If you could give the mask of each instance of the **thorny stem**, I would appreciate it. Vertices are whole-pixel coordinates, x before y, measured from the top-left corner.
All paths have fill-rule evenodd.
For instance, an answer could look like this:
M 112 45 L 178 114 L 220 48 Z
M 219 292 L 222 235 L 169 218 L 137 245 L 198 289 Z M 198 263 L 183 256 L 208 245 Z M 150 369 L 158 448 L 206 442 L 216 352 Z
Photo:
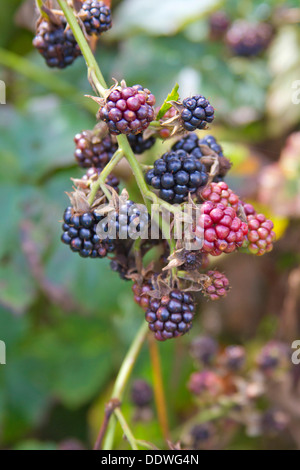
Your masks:
M 144 323 L 138 331 L 125 357 L 117 377 L 112 394 L 112 399 L 117 399 L 121 401 L 123 396 L 124 390 L 129 379 L 134 365 L 141 349 L 143 345 L 148 332 L 148 327 L 147 323 Z M 103 447 L 104 450 L 108 450 L 112 449 L 116 422 L 113 418 L 110 422 L 107 435 Z
M 164 392 L 160 359 L 157 342 L 152 335 L 149 338 L 149 348 L 152 366 L 153 381 L 155 401 L 158 415 L 158 418 L 164 439 L 167 441 L 169 438 L 169 429 L 167 413 L 166 402 Z
M 130 430 L 129 426 L 124 417 L 120 409 L 121 408 L 117 408 L 114 412 L 118 420 L 127 439 L 133 451 L 134 450 L 138 450 L 138 446 L 137 445 L 136 440 L 133 435 L 131 430 Z

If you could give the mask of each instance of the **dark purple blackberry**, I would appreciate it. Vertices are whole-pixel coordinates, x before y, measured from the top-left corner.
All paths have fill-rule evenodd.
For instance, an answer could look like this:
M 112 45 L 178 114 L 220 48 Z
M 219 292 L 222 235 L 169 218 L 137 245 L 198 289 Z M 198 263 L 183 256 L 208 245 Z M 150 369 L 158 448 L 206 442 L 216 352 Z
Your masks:
M 63 234 L 61 238 L 62 242 L 70 246 L 71 250 L 78 253 L 81 257 L 102 258 L 113 252 L 115 248 L 114 241 L 108 238 L 102 239 L 97 235 L 97 226 L 103 217 L 93 211 L 94 212 L 89 212 L 78 215 L 74 214 L 73 208 L 70 206 L 64 211 L 64 222 L 62 226 Z
M 85 175 L 81 178 L 83 181 L 87 181 L 91 180 L 94 181 L 98 179 L 101 173 L 102 169 L 93 167 L 92 167 L 87 170 L 87 171 Z M 119 187 L 120 181 L 115 175 L 111 174 L 107 177 L 105 183 L 110 186 L 118 193 L 119 193 Z
M 112 136 L 108 135 L 102 138 L 101 136 L 101 132 L 96 130 L 92 131 L 87 130 L 82 132 L 75 135 L 74 140 L 76 147 L 75 154 L 75 158 L 80 166 L 84 168 L 96 167 L 102 169 L 110 160 L 117 149 L 117 145 L 113 142 L 111 137 Z
M 156 139 L 152 136 L 146 139 L 143 138 L 143 134 L 136 134 L 138 135 L 129 134 L 128 137 L 129 142 L 132 149 L 135 154 L 141 154 L 150 149 L 155 143 Z
M 121 85 L 114 88 L 110 93 L 106 100 L 104 105 L 99 112 L 99 118 L 107 123 L 111 134 L 115 135 L 124 134 L 138 134 L 142 132 L 147 128 L 154 117 L 154 110 L 155 98 L 148 89 L 144 89 L 141 85 L 135 85 L 131 87 L 127 87 L 123 82 Z
M 160 299 L 150 298 L 149 308 L 148 308 L 145 315 L 146 320 L 149 324 L 149 329 L 154 333 L 157 340 L 162 341 L 184 335 L 186 333 L 191 329 L 195 311 L 192 295 L 191 294 L 175 289 Z
M 100 222 L 98 226 L 97 232 L 103 239 L 107 238 L 115 240 L 134 240 L 138 238 L 147 239 L 149 235 L 149 215 L 144 205 L 136 204 L 132 201 L 127 201 L 126 203 L 119 206 L 118 210 L 111 211 L 106 215 L 105 219 Z
M 149 170 L 145 176 L 146 182 L 154 188 L 160 190 L 159 194 L 162 199 L 172 204 L 181 204 L 189 194 L 195 192 L 198 188 L 207 184 L 208 178 L 208 174 L 204 165 L 195 157 L 182 150 L 168 152 L 154 162 L 154 168 Z
M 193 449 L 196 449 L 201 448 L 209 443 L 214 435 L 215 435 L 216 431 L 214 427 L 211 423 L 205 423 L 201 424 L 198 424 L 193 427 L 190 432 L 191 442 Z
M 267 48 L 272 38 L 273 33 L 272 26 L 266 23 L 257 23 L 259 24 L 252 23 L 242 20 L 237 20 L 233 24 L 226 34 L 226 42 L 228 46 L 235 55 L 247 57 L 255 56 L 259 54 Z
M 207 336 L 201 336 L 203 337 L 198 337 L 193 340 L 191 344 L 191 355 L 198 361 L 204 365 L 207 366 L 212 363 L 216 356 L 218 349 L 218 345 L 216 341 L 212 338 Z
M 172 150 L 183 150 L 189 154 L 199 159 L 203 158 L 203 154 L 200 147 L 199 146 L 200 141 L 198 137 L 195 133 L 189 133 L 188 135 L 182 138 L 178 141 L 172 146 Z
M 152 388 L 146 381 L 139 379 L 141 380 L 135 380 L 132 386 L 131 393 L 131 399 L 134 405 L 140 408 L 142 408 L 148 406 L 151 402 L 153 398 L 153 393 Z
M 241 369 L 244 366 L 246 358 L 245 348 L 241 346 L 236 345 L 232 345 L 227 347 L 226 347 L 223 354 L 223 363 L 225 367 L 233 371 L 237 371 Z
M 207 124 L 213 122 L 214 118 L 214 109 L 209 102 L 204 96 L 200 95 L 196 95 L 192 97 L 183 100 L 183 108 L 180 114 L 182 122 L 183 127 L 188 131 L 194 131 L 197 129 L 205 129 L 207 126 Z
M 210 34 L 210 38 L 213 40 L 219 40 L 223 38 L 230 25 L 230 20 L 226 13 L 226 12 L 219 10 L 221 11 L 217 11 L 212 14 L 209 20 Z
M 99 35 L 104 32 L 108 30 L 112 27 L 111 10 L 104 2 L 95 0 L 86 0 L 83 4 L 79 15 L 82 20 L 88 35 Z
M 77 57 L 81 55 L 80 49 L 71 30 L 67 28 L 67 24 L 65 19 L 61 17 L 61 24 L 57 25 L 45 19 L 41 20 L 37 27 L 37 32 L 32 44 L 40 53 L 44 58 L 49 67 L 56 67 L 62 69 L 72 64 Z

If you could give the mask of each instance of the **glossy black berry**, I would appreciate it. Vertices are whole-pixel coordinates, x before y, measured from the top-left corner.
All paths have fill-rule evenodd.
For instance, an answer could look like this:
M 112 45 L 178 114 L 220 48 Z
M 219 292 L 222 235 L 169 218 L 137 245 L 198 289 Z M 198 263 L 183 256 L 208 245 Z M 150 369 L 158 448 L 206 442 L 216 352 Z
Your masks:
M 38 24 L 36 36 L 33 41 L 33 45 L 44 58 L 48 66 L 52 68 L 54 67 L 62 69 L 72 64 L 77 57 L 81 55 L 80 49 L 71 30 L 67 28 L 67 24 L 65 19 L 61 17 L 61 24 L 57 25 L 45 19 L 44 19 Z
M 200 95 L 196 95 L 190 98 L 186 98 L 183 102 L 183 107 L 184 107 L 180 113 L 183 127 L 188 131 L 194 131 L 197 129 L 205 129 L 208 123 L 211 123 L 214 119 L 214 109 L 209 102 L 204 96 Z
M 88 35 L 99 35 L 104 32 L 108 30 L 112 27 L 111 11 L 109 7 L 105 5 L 105 3 L 101 1 L 93 0 L 86 0 L 83 4 L 79 15 L 81 18 L 85 27 L 85 29 Z
M 154 168 L 149 170 L 145 176 L 145 181 L 155 189 L 160 190 L 159 194 L 162 199 L 172 204 L 179 204 L 183 202 L 188 195 L 189 192 L 192 193 L 198 188 L 207 184 L 208 179 L 208 175 L 205 167 L 200 160 L 189 154 L 183 150 L 175 150 L 164 154 L 161 158 L 155 161 Z
M 146 139 L 144 139 L 143 134 L 136 134 L 138 135 L 129 134 L 128 137 L 129 142 L 132 149 L 135 154 L 141 154 L 150 149 L 155 143 L 156 139 L 152 136 Z
M 102 138 L 100 134 L 101 133 L 96 130 L 92 131 L 84 131 L 75 135 L 74 140 L 76 147 L 75 153 L 75 157 L 80 167 L 87 168 L 94 167 L 103 169 L 104 167 L 110 160 L 117 149 L 117 146 L 110 135 L 108 135 Z

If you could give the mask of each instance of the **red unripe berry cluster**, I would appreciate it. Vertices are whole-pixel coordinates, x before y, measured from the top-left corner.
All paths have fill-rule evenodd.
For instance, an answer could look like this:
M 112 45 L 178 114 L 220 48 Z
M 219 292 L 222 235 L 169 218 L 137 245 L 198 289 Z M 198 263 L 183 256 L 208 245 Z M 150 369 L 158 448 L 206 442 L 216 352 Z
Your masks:
M 222 297 L 226 297 L 227 294 L 229 290 L 229 281 L 225 275 L 224 274 L 217 271 L 208 271 L 207 275 L 211 278 L 210 279 L 211 284 L 206 286 L 204 286 L 203 293 L 203 294 L 211 300 L 217 300 L 221 298 Z
M 251 204 L 243 204 L 244 210 L 247 217 L 248 227 L 249 230 L 247 235 L 247 239 L 249 243 L 248 250 L 253 254 L 260 256 L 271 251 L 273 248 L 273 243 L 275 239 L 275 233 L 273 230 L 274 225 L 271 220 L 267 219 L 265 215 L 257 213 Z
M 199 191 L 200 197 L 204 200 L 208 200 L 214 203 L 222 203 L 225 207 L 230 206 L 234 208 L 232 209 L 238 210 L 239 198 L 228 186 L 225 182 L 220 182 L 218 183 L 212 182 L 201 191 Z
M 230 253 L 236 250 L 236 248 L 241 247 L 248 231 L 248 226 L 237 217 L 235 210 L 231 207 L 227 207 L 222 204 L 216 204 L 210 201 L 206 201 L 202 206 L 202 213 L 198 221 L 196 229 L 196 235 L 199 239 L 203 238 L 203 244 L 201 250 L 214 256 L 218 256 L 223 253 Z
M 125 87 L 119 86 L 113 89 L 106 100 L 105 105 L 100 109 L 99 116 L 101 119 L 107 123 L 111 134 L 115 135 L 124 134 L 136 134 L 140 133 L 146 129 L 154 118 L 154 111 L 155 97 L 148 89 L 144 89 L 141 85 L 135 85 L 131 87 Z
M 149 295 L 147 295 L 153 288 L 151 281 L 146 281 L 144 284 L 140 285 L 138 283 L 134 283 L 132 287 L 132 290 L 134 294 L 134 301 L 144 309 L 146 310 L 149 307 L 150 299 Z

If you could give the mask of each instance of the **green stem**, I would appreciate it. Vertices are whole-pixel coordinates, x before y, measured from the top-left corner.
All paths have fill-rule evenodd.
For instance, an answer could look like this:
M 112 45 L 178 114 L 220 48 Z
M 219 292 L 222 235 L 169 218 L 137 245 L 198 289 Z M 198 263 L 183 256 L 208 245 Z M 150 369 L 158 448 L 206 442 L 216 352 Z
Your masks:
M 118 149 L 113 156 L 107 165 L 105 166 L 96 182 L 92 185 L 92 188 L 89 197 L 88 201 L 91 206 L 96 196 L 98 189 L 104 184 L 107 177 L 120 160 L 122 159 L 124 155 L 122 150 Z
M 78 106 L 79 104 L 94 115 L 97 109 L 96 104 L 89 100 L 83 98 L 82 94 L 78 92 L 76 88 L 63 81 L 54 74 L 49 72 L 49 70 L 45 70 L 45 71 L 38 66 L 10 51 L 0 48 L 0 64 L 9 69 L 21 74 L 29 79 L 38 83 L 45 87 L 47 89 L 61 97 L 70 101 Z
M 124 390 L 129 379 L 134 365 L 141 349 L 145 341 L 148 330 L 148 326 L 145 321 L 137 333 L 125 357 L 117 377 L 112 394 L 112 398 L 121 400 L 123 396 Z M 105 441 L 103 447 L 104 450 L 110 450 L 113 445 L 114 434 L 115 432 L 116 421 L 113 416 L 110 423 Z
M 36 5 L 39 10 L 39 11 L 41 15 L 42 16 L 47 19 L 48 19 L 48 16 L 42 8 L 43 6 L 43 0 L 36 0 Z
M 138 450 L 137 443 L 136 439 L 134 438 L 133 434 L 128 425 L 128 424 L 125 419 L 124 416 L 121 411 L 120 408 L 117 408 L 114 412 L 118 420 L 127 439 L 133 451 L 134 450 Z
M 75 38 L 79 46 L 84 57 L 91 77 L 94 75 L 98 82 L 98 91 L 101 91 L 101 95 L 103 96 L 107 87 L 107 85 L 100 69 L 90 48 L 79 25 L 72 9 L 67 4 L 65 0 L 56 0 L 64 13 L 68 23 L 71 28 Z

